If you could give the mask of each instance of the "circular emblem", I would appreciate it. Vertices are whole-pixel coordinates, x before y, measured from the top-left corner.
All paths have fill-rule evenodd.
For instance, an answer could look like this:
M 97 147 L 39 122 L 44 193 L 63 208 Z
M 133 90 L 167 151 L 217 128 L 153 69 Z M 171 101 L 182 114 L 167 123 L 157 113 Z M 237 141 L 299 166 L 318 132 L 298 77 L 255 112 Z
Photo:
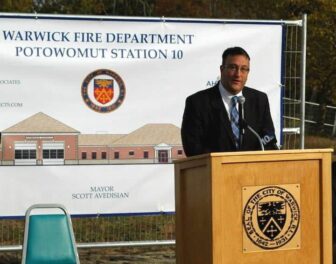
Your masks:
M 243 214 L 244 219 L 243 220 L 244 227 L 247 237 L 256 245 L 264 249 L 274 249 L 282 247 L 292 239 L 298 229 L 300 217 L 299 205 L 291 193 L 284 189 L 276 186 L 270 186 L 261 189 L 254 193 L 249 199 L 245 206 Z
M 126 92 L 125 85 L 121 77 L 116 73 L 110 70 L 106 69 L 99 69 L 87 75 L 83 82 L 81 87 L 81 91 L 82 97 L 86 105 L 93 110 L 97 112 L 104 113 L 108 113 L 113 111 L 119 107 L 123 102 Z

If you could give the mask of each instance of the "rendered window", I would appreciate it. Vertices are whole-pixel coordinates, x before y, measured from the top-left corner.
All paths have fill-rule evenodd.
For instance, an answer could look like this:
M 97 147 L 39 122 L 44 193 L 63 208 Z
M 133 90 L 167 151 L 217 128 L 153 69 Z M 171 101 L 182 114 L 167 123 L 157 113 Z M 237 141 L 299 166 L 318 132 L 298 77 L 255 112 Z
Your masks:
M 16 149 L 15 152 L 15 159 L 36 159 L 36 150 L 34 149 L 23 150 L 21 149 Z
M 62 149 L 43 149 L 43 159 L 64 159 L 64 150 Z
M 168 150 L 158 150 L 158 159 L 159 163 L 168 163 Z

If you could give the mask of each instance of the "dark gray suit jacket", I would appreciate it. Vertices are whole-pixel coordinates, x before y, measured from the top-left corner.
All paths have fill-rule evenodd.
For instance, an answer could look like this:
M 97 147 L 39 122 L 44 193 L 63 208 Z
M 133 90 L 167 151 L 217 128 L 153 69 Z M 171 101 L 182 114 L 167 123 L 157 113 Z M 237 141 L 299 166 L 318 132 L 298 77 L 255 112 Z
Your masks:
M 213 152 L 218 152 L 237 151 L 234 141 L 233 134 L 229 118 L 220 94 L 218 84 L 213 87 L 198 92 L 192 95 L 187 98 L 183 117 L 181 133 L 184 150 L 187 156 L 191 156 L 196 155 Z M 251 127 L 262 137 L 266 135 L 274 135 L 274 127 L 270 112 L 268 99 L 266 94 L 252 88 L 244 87 L 242 92 L 245 99 L 244 109 L 246 122 Z M 240 151 L 261 150 L 260 144 L 256 136 L 246 128 Z M 269 149 L 276 149 L 272 145 Z

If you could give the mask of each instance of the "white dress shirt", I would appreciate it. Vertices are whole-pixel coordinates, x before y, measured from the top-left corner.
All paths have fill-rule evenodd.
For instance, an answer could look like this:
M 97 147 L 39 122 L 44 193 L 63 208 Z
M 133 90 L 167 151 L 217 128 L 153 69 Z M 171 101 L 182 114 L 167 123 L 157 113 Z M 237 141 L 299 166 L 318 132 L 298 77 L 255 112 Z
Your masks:
M 241 90 L 238 94 L 234 95 L 227 91 L 224 87 L 220 81 L 219 84 L 219 89 L 222 99 L 223 102 L 226 110 L 228 114 L 229 119 L 231 119 L 230 113 L 231 111 L 231 101 L 232 97 L 237 96 L 242 96 L 242 92 Z M 237 109 L 238 111 L 238 104 L 236 104 Z

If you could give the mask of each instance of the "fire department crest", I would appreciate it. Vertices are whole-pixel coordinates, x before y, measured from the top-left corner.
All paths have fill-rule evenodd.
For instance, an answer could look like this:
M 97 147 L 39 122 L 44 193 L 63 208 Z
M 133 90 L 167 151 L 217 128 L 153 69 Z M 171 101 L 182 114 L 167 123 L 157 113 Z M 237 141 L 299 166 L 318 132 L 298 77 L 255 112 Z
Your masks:
M 291 241 L 295 235 L 299 227 L 300 219 L 300 215 L 299 204 L 288 188 L 277 186 L 268 186 L 261 189 L 259 185 L 259 189 L 250 195 L 245 205 L 243 213 L 243 223 L 246 235 L 253 244 L 260 248 L 268 250 L 281 248 Z M 287 185 L 293 188 L 298 188 L 298 185 Z
M 87 106 L 96 112 L 105 113 L 111 112 L 118 108 L 123 102 L 125 97 L 126 91 L 124 82 L 118 74 L 110 70 L 104 69 L 99 69 L 87 75 L 82 84 L 81 89 L 82 98 Z

